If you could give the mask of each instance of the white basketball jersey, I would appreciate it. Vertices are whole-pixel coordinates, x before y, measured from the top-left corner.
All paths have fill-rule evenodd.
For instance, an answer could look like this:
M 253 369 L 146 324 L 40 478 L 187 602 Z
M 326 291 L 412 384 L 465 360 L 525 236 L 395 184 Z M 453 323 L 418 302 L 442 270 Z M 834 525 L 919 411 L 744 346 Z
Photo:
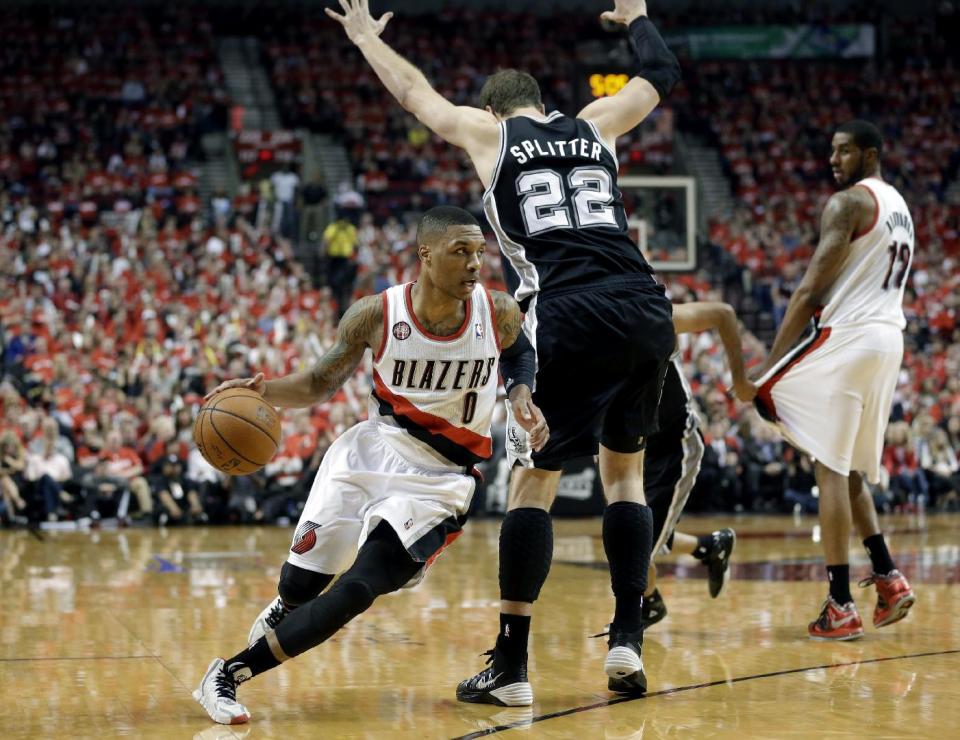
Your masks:
M 914 252 L 914 226 L 905 201 L 894 187 L 873 177 L 859 181 L 856 186 L 864 187 L 872 194 L 876 204 L 876 217 L 871 227 L 865 232 L 856 234 L 851 242 L 848 256 L 829 294 L 818 321 L 823 326 L 836 326 L 867 323 L 888 323 L 903 329 L 906 324 L 902 308 L 903 295 Z
M 397 429 L 397 434 L 386 433 L 388 441 L 411 462 L 431 466 L 442 465 L 469 466 L 492 455 L 491 418 L 496 404 L 500 350 L 492 299 L 486 289 L 478 285 L 465 305 L 465 319 L 459 330 L 448 337 L 434 336 L 419 324 L 412 305 L 413 282 L 392 287 L 383 293 L 384 335 L 383 343 L 374 359 L 374 387 L 371 394 L 370 417 Z

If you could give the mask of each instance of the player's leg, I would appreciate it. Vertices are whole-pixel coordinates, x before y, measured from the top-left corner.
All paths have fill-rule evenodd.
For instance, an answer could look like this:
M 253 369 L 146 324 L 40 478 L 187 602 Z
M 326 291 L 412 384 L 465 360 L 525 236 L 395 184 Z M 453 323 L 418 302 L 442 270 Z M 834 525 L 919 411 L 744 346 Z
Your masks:
M 818 618 L 810 624 L 808 630 L 811 638 L 822 640 L 842 640 L 855 639 L 863 635 L 862 623 L 854 605 L 849 586 L 849 540 L 852 524 L 852 516 L 848 476 L 833 470 L 817 460 L 815 467 L 815 476 L 819 490 L 819 519 L 829 585 L 829 595 Z
M 386 521 L 381 521 L 369 535 L 360 550 L 354 563 L 337 580 L 329 590 L 293 611 L 274 630 L 269 632 L 252 646 L 224 661 L 218 658 L 211 665 L 195 696 L 217 723 L 230 724 L 248 721 L 249 712 L 236 701 L 236 689 L 238 685 L 326 641 L 348 622 L 368 609 L 378 597 L 400 589 L 421 570 L 423 564 L 412 558 L 393 529 Z
M 860 583 L 861 588 L 875 584 L 877 591 L 877 601 L 873 617 L 874 626 L 881 627 L 894 623 L 904 618 L 916 600 L 916 596 L 907 580 L 897 568 L 890 554 L 880 527 L 872 496 L 859 473 L 850 473 L 849 492 L 854 523 L 870 558 L 872 566 L 872 575 Z
M 646 691 L 646 680 L 642 663 L 642 597 L 647 588 L 647 579 L 653 543 L 653 516 L 644 498 L 643 481 L 643 451 L 621 452 L 602 445 L 599 456 L 599 468 L 607 504 L 604 514 L 602 536 L 609 567 L 615 607 L 608 640 L 609 650 L 605 665 L 611 691 L 638 693 Z
M 500 628 L 488 667 L 457 685 L 457 698 L 462 701 L 510 706 L 526 706 L 532 704 L 533 696 L 526 669 L 529 635 L 533 606 L 547 577 L 552 559 L 553 543 L 552 523 L 549 511 L 557 492 L 561 471 L 519 467 L 512 469 L 507 512 L 500 530 L 499 551 L 499 578 L 501 601 Z
M 293 610 L 317 597 L 333 579 L 335 575 L 309 570 L 289 562 L 284 563 L 278 583 L 278 596 L 266 606 L 256 618 L 248 635 L 248 645 L 252 645 L 269 631 L 275 629 L 284 618 Z

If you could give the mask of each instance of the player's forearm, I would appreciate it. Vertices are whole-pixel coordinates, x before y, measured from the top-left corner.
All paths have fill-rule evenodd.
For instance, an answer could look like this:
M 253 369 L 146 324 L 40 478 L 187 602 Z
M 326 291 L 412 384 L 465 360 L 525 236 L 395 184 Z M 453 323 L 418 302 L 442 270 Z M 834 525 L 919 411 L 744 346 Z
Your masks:
M 429 82 L 420 70 L 396 52 L 379 37 L 371 35 L 359 39 L 356 45 L 386 88 L 401 105 L 406 108 L 410 92 L 419 85 L 429 86 Z
M 809 293 L 802 284 L 790 299 L 784 318 L 778 331 L 763 371 L 765 372 L 782 358 L 796 343 L 803 333 L 815 311 L 815 303 L 811 302 Z
M 731 373 L 732 379 L 735 384 L 740 383 L 746 380 L 741 339 L 736 314 L 730 305 L 722 305 L 718 319 L 718 330 L 727 358 Z
M 336 389 L 328 388 L 314 381 L 312 371 L 301 371 L 280 378 L 264 382 L 263 399 L 275 407 L 292 408 L 306 408 L 326 401 Z

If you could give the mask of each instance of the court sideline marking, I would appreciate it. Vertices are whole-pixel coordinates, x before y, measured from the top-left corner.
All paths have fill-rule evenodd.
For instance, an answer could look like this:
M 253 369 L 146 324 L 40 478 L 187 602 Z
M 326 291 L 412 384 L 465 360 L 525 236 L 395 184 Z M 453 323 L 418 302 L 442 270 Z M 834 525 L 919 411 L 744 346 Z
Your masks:
M 501 725 L 455 737 L 451 740 L 469 740 L 517 728 L 526 727 L 538 722 L 623 703 L 721 685 L 730 684 L 751 680 L 774 677 L 809 671 L 898 660 L 954 654 L 960 653 L 960 649 L 949 650 L 892 656 L 856 661 L 817 665 L 744 676 L 685 686 L 675 687 L 638 696 L 619 697 L 591 704 L 541 715 L 528 720 Z

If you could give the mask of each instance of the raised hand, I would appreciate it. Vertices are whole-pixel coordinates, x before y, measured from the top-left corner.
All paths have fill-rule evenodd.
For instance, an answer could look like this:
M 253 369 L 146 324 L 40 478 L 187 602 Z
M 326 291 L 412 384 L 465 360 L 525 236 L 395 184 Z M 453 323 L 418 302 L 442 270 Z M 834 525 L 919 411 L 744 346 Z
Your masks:
M 601 19 L 613 23 L 628 25 L 634 20 L 639 17 L 647 15 L 646 0 L 615 0 L 615 7 L 613 11 L 607 11 L 601 14 Z
M 387 12 L 378 19 L 374 19 L 369 10 L 369 0 L 339 0 L 340 4 L 344 11 L 343 15 L 337 13 L 329 8 L 325 8 L 326 14 L 341 24 L 350 40 L 356 44 L 364 38 L 380 36 L 389 21 L 393 16 L 393 12 Z
M 215 395 L 230 388 L 248 388 L 262 395 L 265 387 L 265 382 L 263 373 L 257 373 L 253 378 L 233 379 L 225 381 L 220 384 L 206 395 L 203 400 L 206 402 Z

